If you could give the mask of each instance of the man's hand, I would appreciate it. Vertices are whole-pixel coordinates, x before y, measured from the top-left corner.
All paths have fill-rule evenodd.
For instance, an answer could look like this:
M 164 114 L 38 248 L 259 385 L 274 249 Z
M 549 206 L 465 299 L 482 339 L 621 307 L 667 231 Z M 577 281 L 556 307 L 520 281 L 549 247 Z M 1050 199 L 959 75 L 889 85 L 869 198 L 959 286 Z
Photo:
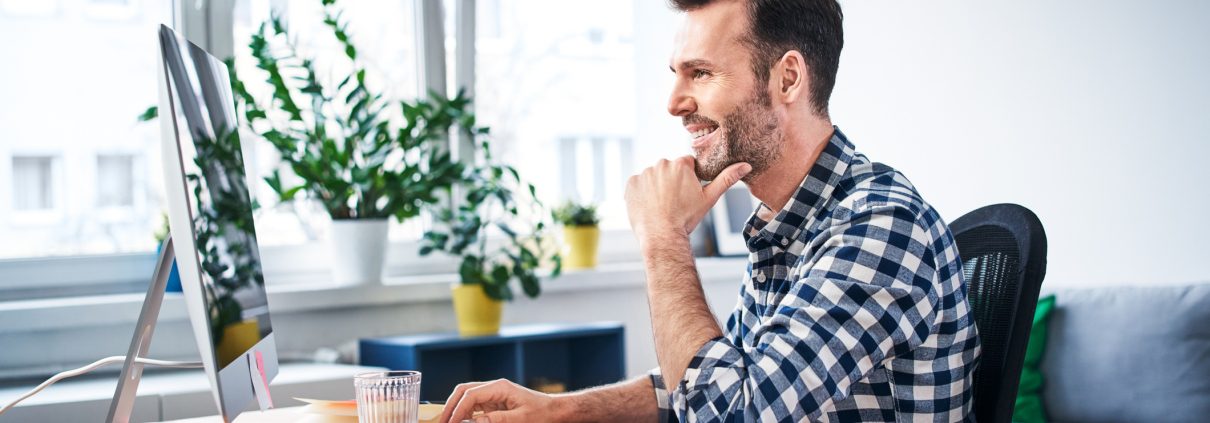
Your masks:
M 724 169 L 715 180 L 704 186 L 697 178 L 694 170 L 695 162 L 693 156 L 684 156 L 673 160 L 660 160 L 657 164 L 630 178 L 627 185 L 625 197 L 632 229 L 644 250 L 650 240 L 666 236 L 686 237 L 726 191 L 752 170 L 748 163 L 735 163 Z
M 518 423 L 558 421 L 560 413 L 557 402 L 552 396 L 525 388 L 505 379 L 489 382 L 477 382 L 461 384 L 457 386 L 447 401 L 439 422 L 444 423 L 458 423 L 470 419 L 477 423 Z M 482 415 L 472 416 L 477 411 L 483 411 Z

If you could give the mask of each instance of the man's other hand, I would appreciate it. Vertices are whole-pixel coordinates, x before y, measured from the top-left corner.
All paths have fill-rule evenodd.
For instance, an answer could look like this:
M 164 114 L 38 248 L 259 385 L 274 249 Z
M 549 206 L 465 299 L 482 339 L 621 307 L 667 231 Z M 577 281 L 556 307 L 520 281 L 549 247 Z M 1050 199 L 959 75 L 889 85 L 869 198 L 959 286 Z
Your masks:
M 477 423 L 509 423 L 550 422 L 558 421 L 561 410 L 557 407 L 558 401 L 550 395 L 531 390 L 504 379 L 494 381 L 465 383 L 457 386 L 447 401 L 439 421 L 441 423 L 459 423 L 465 420 L 471 420 Z M 473 416 L 476 411 L 484 412 L 477 416 Z
M 625 195 L 631 227 L 644 249 L 649 240 L 658 239 L 663 236 L 687 236 L 725 192 L 751 170 L 751 165 L 742 162 L 733 164 L 724 169 L 715 180 L 703 186 L 697 178 L 695 171 L 695 161 L 693 156 L 685 156 L 672 160 L 662 160 L 629 179 Z

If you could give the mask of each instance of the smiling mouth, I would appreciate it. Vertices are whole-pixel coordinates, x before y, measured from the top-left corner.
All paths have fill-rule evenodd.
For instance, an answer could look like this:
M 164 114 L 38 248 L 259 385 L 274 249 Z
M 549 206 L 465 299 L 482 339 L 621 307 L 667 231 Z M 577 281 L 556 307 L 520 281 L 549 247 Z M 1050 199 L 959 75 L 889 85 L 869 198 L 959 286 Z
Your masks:
M 719 126 L 712 125 L 710 126 L 699 127 L 690 131 L 690 135 L 694 147 L 701 147 L 707 139 L 718 130 Z

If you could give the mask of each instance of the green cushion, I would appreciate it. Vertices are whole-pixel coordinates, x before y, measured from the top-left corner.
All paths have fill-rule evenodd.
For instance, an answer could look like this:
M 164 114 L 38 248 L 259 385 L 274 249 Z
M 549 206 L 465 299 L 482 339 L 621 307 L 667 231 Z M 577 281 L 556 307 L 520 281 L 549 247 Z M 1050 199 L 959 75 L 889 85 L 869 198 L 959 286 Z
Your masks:
M 1055 295 L 1049 295 L 1039 300 L 1036 309 L 1030 333 L 1016 399 L 1013 417 L 1014 422 L 1034 423 L 1046 421 L 1045 411 L 1041 397 L 1041 390 L 1043 383 L 1043 376 L 1039 368 L 1045 349 L 1047 333 L 1047 321 L 1055 303 Z

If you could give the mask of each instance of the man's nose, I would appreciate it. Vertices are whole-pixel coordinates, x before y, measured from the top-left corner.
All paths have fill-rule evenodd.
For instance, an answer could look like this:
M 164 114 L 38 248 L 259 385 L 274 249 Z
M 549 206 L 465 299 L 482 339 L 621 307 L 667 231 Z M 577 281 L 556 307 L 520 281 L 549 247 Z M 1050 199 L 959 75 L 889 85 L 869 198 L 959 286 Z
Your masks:
M 675 87 L 671 95 L 668 104 L 668 112 L 674 116 L 687 116 L 695 111 L 696 105 L 692 97 L 685 94 L 679 87 Z

